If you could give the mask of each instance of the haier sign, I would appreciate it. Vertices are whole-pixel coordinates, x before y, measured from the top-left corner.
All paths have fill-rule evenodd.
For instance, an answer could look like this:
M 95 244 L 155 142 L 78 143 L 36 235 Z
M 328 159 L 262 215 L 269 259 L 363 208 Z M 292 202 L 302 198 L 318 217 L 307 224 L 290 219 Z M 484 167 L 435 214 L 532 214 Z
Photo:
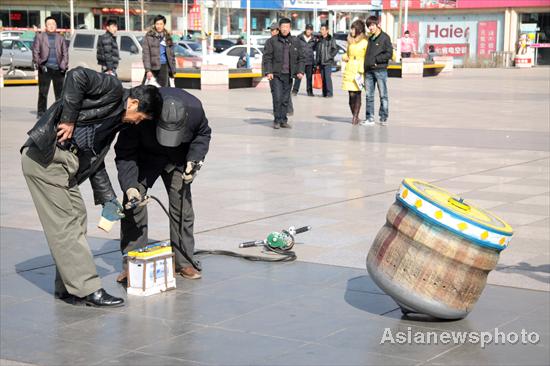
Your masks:
M 475 36 L 476 30 L 477 22 L 461 21 L 463 22 L 420 22 L 419 36 L 421 40 L 427 43 L 469 43 L 473 36 Z

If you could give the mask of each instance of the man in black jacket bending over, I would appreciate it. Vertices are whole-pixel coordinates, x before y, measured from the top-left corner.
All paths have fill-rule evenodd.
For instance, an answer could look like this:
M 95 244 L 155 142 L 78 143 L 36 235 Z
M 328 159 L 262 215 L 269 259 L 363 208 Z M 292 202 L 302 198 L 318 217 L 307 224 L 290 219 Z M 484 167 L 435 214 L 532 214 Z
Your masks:
M 112 296 L 103 290 L 86 237 L 87 222 L 85 206 L 77 186 L 89 178 L 94 194 L 95 203 L 103 205 L 102 216 L 112 220 L 120 216 L 121 209 L 105 168 L 104 159 L 116 134 L 122 127 L 123 123 L 137 124 L 146 119 L 157 117 L 156 109 L 162 102 L 158 90 L 152 86 L 140 86 L 126 91 L 116 78 L 80 67 L 67 72 L 61 99 L 52 105 L 29 132 L 29 138 L 22 148 L 22 169 L 44 231 L 57 270 L 55 284 L 55 296 L 69 302 L 101 307 L 123 305 L 123 299 Z
M 304 75 L 304 57 L 301 42 L 295 37 L 290 35 L 290 19 L 286 18 L 282 18 L 279 22 L 279 34 L 274 36 L 267 40 L 265 45 L 262 63 L 263 73 L 270 82 L 272 96 L 274 115 L 274 128 L 292 128 L 288 123 L 287 113 L 291 96 L 292 78 L 302 79 Z
M 193 234 L 194 218 L 191 193 L 191 184 L 208 151 L 211 135 L 211 131 L 201 103 L 197 98 L 178 88 L 160 88 L 163 101 L 163 107 L 159 121 L 147 121 L 139 125 L 126 129 L 121 132 L 115 145 L 116 161 L 120 185 L 126 194 L 124 204 L 129 207 L 128 202 L 141 202 L 145 197 L 147 190 L 152 187 L 157 179 L 161 177 L 168 194 L 169 202 L 170 239 L 176 256 L 176 271 L 186 279 L 197 279 L 201 277 L 199 264 L 193 257 L 195 243 Z M 148 222 L 146 204 L 141 204 L 125 211 L 126 215 L 121 221 L 121 250 L 123 254 L 146 246 L 148 238 Z M 123 263 L 124 270 L 116 280 L 123 283 L 127 277 L 127 264 Z
M 388 63 L 393 54 L 393 49 L 390 38 L 386 33 L 381 30 L 376 16 L 370 16 L 367 20 L 367 26 L 371 35 L 368 40 L 368 45 L 366 53 L 364 68 L 365 72 L 366 94 L 366 120 L 361 123 L 361 125 L 368 126 L 374 125 L 374 96 L 376 83 L 380 94 L 380 102 L 379 121 L 382 126 L 386 126 L 389 113 L 389 102 L 387 86 L 387 80 L 388 76 L 387 71 Z

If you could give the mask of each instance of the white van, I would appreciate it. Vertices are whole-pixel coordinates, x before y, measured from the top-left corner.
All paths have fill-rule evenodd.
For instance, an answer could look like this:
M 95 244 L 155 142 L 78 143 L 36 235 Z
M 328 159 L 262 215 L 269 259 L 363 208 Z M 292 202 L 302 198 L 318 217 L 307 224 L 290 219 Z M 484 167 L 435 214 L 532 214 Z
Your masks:
M 69 67 L 73 68 L 81 66 L 99 71 L 101 71 L 100 65 L 98 65 L 96 56 L 98 37 L 106 32 L 103 30 L 76 30 L 70 41 L 69 50 Z M 120 59 L 117 71 L 118 78 L 123 81 L 131 81 L 131 73 L 132 63 L 137 62 L 142 62 L 142 49 L 141 44 L 145 32 L 119 31 L 116 34 L 116 38 L 119 49 L 119 55 Z

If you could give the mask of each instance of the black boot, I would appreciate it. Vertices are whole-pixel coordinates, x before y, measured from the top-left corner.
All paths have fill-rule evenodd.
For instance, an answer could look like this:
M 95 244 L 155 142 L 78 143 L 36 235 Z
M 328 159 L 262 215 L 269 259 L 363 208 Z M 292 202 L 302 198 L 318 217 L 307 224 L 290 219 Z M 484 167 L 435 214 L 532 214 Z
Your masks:
M 360 120 L 359 117 L 360 112 L 361 108 L 361 93 L 359 92 L 360 93 L 356 93 L 354 107 L 353 115 L 356 122 L 355 124 L 358 124 Z

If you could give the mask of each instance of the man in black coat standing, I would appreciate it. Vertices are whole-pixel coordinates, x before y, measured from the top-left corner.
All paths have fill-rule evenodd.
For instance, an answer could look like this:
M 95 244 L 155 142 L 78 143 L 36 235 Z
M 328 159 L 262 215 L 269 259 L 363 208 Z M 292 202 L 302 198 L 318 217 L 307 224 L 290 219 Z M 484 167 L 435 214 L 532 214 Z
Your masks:
M 304 32 L 297 37 L 302 43 L 302 48 L 304 55 L 305 72 L 307 83 L 307 95 L 312 97 L 313 95 L 312 79 L 314 63 L 314 55 L 316 44 L 316 40 L 313 34 L 313 25 L 307 24 Z M 301 79 L 295 79 L 292 91 L 292 95 L 297 95 L 301 84 Z
M 194 220 L 191 192 L 191 184 L 208 151 L 211 134 L 211 130 L 201 103 L 197 98 L 185 91 L 174 88 L 160 88 L 163 101 L 163 107 L 159 121 L 149 121 L 126 129 L 121 132 L 115 145 L 116 161 L 120 185 L 126 194 L 124 204 L 134 201 L 141 202 L 145 197 L 147 190 L 152 187 L 157 179 L 161 177 L 169 197 L 170 239 L 176 255 L 176 271 L 186 279 L 197 279 L 201 277 L 199 264 L 193 257 L 195 244 L 193 232 Z M 148 221 L 146 204 L 140 204 L 125 212 L 126 216 L 121 221 L 121 250 L 123 254 L 144 247 L 148 240 Z M 117 279 L 118 283 L 127 279 L 127 264 L 124 262 L 124 269 Z
M 157 89 L 152 86 L 139 86 L 126 91 L 118 79 L 89 69 L 79 67 L 68 71 L 61 99 L 51 106 L 28 133 L 29 138 L 22 148 L 22 170 L 43 228 L 56 267 L 55 296 L 68 302 L 79 303 L 98 307 L 121 306 L 124 300 L 113 296 L 103 290 L 86 237 L 87 225 L 86 210 L 78 186 L 89 178 L 94 194 L 95 203 L 103 205 L 102 216 L 111 219 L 118 218 L 122 208 L 118 202 L 105 168 L 104 159 L 116 134 L 124 124 L 137 124 L 146 119 L 157 116 L 156 108 L 162 103 Z
M 270 82 L 272 96 L 274 115 L 274 128 L 291 128 L 287 116 L 292 85 L 292 78 L 302 79 L 304 74 L 304 58 L 302 48 L 299 40 L 295 37 L 290 35 L 290 19 L 286 18 L 282 18 L 279 22 L 279 34 L 268 39 L 265 45 L 262 63 L 263 73 Z
M 320 29 L 321 36 L 319 41 L 318 41 L 316 53 L 317 62 L 316 62 L 320 69 L 322 80 L 322 93 L 323 97 L 333 97 L 333 87 L 331 75 L 333 66 L 335 61 L 334 59 L 338 52 L 338 49 L 335 41 L 329 33 L 328 25 L 323 24 Z

